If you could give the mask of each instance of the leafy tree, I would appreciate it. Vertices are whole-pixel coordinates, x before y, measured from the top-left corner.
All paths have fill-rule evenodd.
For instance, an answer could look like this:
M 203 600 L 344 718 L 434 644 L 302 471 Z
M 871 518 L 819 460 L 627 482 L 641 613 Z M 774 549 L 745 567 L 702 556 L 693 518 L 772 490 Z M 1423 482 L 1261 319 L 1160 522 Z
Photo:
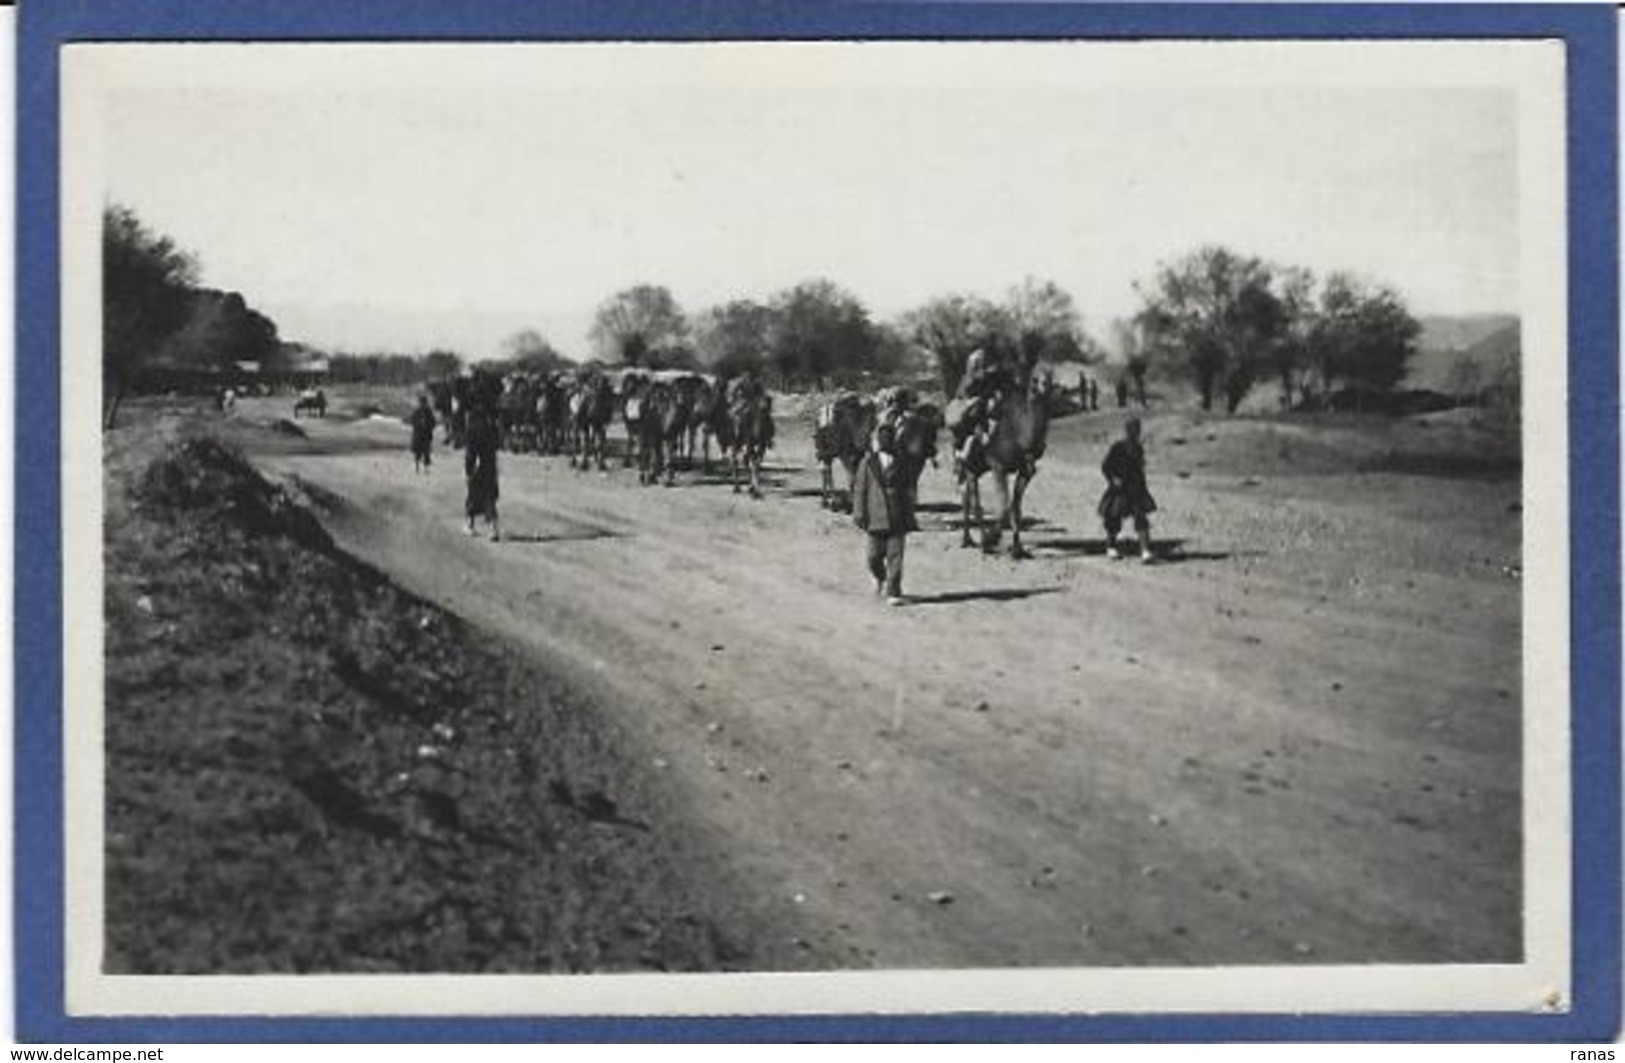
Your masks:
M 128 207 L 113 205 L 103 211 L 103 349 L 104 407 L 104 428 L 114 427 L 118 408 L 142 366 L 168 338 L 184 325 L 191 307 L 191 289 L 197 278 L 197 261 L 168 238 L 151 233 Z
M 689 328 L 682 312 L 668 288 L 652 285 L 638 285 L 615 294 L 598 307 L 589 338 L 597 357 L 607 362 L 638 366 L 647 364 L 652 353 L 679 347 L 686 343 Z
M 502 356 L 497 359 L 486 360 L 480 364 L 496 373 L 519 372 L 546 373 L 570 364 L 568 359 L 558 351 L 535 329 L 523 329 L 505 338 L 501 344 Z
M 708 309 L 698 316 L 695 331 L 696 354 L 702 366 L 724 377 L 736 376 L 746 371 L 759 369 L 765 364 L 772 312 L 768 307 L 750 300 L 741 299 Z
M 1285 267 L 1276 276 L 1278 296 L 1285 319 L 1285 325 L 1271 352 L 1271 363 L 1281 385 L 1281 405 L 1289 410 L 1294 404 L 1294 391 L 1305 386 L 1302 378 L 1311 360 L 1316 320 L 1315 288 L 1316 279 L 1312 271 L 1303 267 Z
M 692 372 L 700 370 L 702 366 L 695 348 L 686 341 L 653 348 L 647 354 L 642 364 L 652 370 L 678 370 Z
M 1319 309 L 1311 333 L 1311 356 L 1323 386 L 1328 389 L 1338 382 L 1378 390 L 1390 390 L 1403 379 L 1421 328 L 1398 294 L 1389 287 L 1366 283 L 1343 272 L 1329 275 L 1321 291 Z
M 875 330 L 863 305 L 853 296 L 826 279 L 804 282 L 775 296 L 770 304 L 772 312 L 768 332 L 770 356 L 785 381 L 806 380 L 822 392 L 831 374 L 839 370 L 861 369 L 870 365 L 876 342 Z
M 421 357 L 421 365 L 425 378 L 431 380 L 438 380 L 456 376 L 462 371 L 463 359 L 457 353 L 446 350 L 432 350 Z
M 274 359 L 280 346 L 276 325 L 269 318 L 248 306 L 241 293 L 204 289 L 193 289 L 188 296 L 187 321 L 159 346 L 158 359 L 172 365 L 231 368 L 238 362 L 266 362 Z
M 870 352 L 866 371 L 882 378 L 894 378 L 907 373 L 913 368 L 920 353 L 918 346 L 912 342 L 906 332 L 893 325 L 881 323 L 873 327 L 873 345 Z
M 1155 358 L 1181 365 L 1197 386 L 1203 409 L 1211 409 L 1215 396 L 1222 392 L 1228 412 L 1234 412 L 1257 380 L 1286 330 L 1288 314 L 1271 287 L 1271 268 L 1255 257 L 1241 256 L 1222 247 L 1208 245 L 1160 269 L 1149 290 L 1140 290 L 1145 305 L 1138 318 Z
M 957 392 L 969 355 L 979 348 L 996 358 L 1001 357 L 1010 346 L 1014 328 L 1007 310 L 982 297 L 972 294 L 954 294 L 936 298 L 905 314 L 900 321 L 900 331 L 934 355 L 946 394 L 952 395 Z

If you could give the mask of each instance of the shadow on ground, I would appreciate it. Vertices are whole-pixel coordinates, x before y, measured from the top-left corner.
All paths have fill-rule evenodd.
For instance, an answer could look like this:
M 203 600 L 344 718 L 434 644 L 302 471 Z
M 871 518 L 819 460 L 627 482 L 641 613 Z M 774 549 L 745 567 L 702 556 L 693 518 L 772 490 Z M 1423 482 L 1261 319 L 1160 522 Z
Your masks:
M 1186 549 L 1186 539 L 1154 539 L 1152 547 L 1154 557 L 1158 562 L 1172 564 L 1196 561 L 1221 561 L 1236 558 L 1253 558 L 1265 556 L 1264 552 L 1259 550 L 1215 551 Z M 1106 556 L 1107 544 L 1105 538 L 1058 538 L 1032 541 L 1027 544 L 1034 554 L 1041 557 L 1095 556 L 1102 557 Z M 1120 547 L 1126 555 L 1137 555 L 1138 546 L 1132 536 L 1125 535 L 1120 541 Z
M 928 605 L 951 604 L 979 601 L 992 601 L 997 602 L 1016 601 L 1038 596 L 1058 593 L 1064 588 L 1056 587 L 1006 588 L 979 590 L 954 591 L 925 595 L 913 595 L 908 598 L 908 605 Z

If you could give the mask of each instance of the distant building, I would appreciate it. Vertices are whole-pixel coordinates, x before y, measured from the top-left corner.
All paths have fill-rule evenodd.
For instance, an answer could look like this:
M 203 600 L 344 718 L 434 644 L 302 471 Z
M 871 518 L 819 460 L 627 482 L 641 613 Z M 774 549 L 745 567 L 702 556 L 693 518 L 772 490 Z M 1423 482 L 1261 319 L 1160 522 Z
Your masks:
M 270 387 L 299 389 L 328 384 L 331 376 L 331 360 L 325 353 L 297 342 L 283 342 L 278 349 L 276 368 L 265 373 L 266 382 Z

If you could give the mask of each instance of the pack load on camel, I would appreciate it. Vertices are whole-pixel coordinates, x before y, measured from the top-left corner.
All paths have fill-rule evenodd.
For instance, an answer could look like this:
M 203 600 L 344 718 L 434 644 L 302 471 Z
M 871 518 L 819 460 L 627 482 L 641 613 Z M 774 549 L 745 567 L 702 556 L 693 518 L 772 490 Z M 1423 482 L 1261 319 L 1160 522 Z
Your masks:
M 839 512 L 850 511 L 853 485 L 858 464 L 868 449 L 870 439 L 878 424 L 876 401 L 853 392 L 845 392 L 821 404 L 816 413 L 814 432 L 814 455 L 821 468 L 821 507 Z M 844 496 L 838 494 L 834 484 L 833 466 L 838 460 L 846 472 L 846 488 Z
M 571 468 L 587 471 L 594 463 L 599 471 L 605 471 L 608 428 L 616 409 L 616 396 L 613 385 L 603 373 L 594 371 L 580 374 L 567 401 L 570 429 Z
M 997 550 L 1003 528 L 1012 530 L 1011 555 L 1018 558 L 1028 556 L 1021 542 L 1021 502 L 1045 449 L 1054 384 L 1050 374 L 1034 374 L 1031 362 L 1016 365 L 991 359 L 980 349 L 969 357 L 964 377 L 946 412 L 946 423 L 955 444 L 955 469 L 962 488 L 962 546 L 973 547 L 972 526 L 978 528 L 984 553 Z M 979 484 L 982 476 L 991 473 L 1000 510 L 990 528 L 984 523 Z
M 814 452 L 821 469 L 821 506 L 838 512 L 851 510 L 856 471 L 865 453 L 869 451 L 879 427 L 890 427 L 899 448 L 909 448 L 921 466 L 936 463 L 936 434 L 942 426 L 942 413 L 937 407 L 921 402 L 918 393 L 908 387 L 892 386 L 877 391 L 872 397 L 846 391 L 821 404 L 815 413 Z M 846 491 L 836 490 L 832 468 L 838 460 L 846 472 Z
M 977 349 L 969 355 L 958 389 L 945 410 L 946 425 L 954 441 L 957 467 L 970 460 L 986 445 L 994 424 L 998 406 L 1006 395 L 1019 390 L 1019 381 L 1028 375 L 1020 368 L 991 357 L 984 349 Z

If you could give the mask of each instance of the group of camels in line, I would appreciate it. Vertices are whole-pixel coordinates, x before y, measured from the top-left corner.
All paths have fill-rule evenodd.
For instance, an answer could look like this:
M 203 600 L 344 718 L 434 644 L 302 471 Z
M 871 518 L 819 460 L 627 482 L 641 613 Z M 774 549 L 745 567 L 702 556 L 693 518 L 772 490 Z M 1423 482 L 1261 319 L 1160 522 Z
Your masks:
M 501 377 L 477 372 L 430 385 L 431 398 L 449 445 L 461 446 L 470 411 L 481 408 L 495 417 L 503 449 L 516 453 L 567 454 L 573 469 L 607 468 L 609 428 L 618 414 L 626 430 L 627 446 L 622 456 L 624 466 L 638 465 L 640 484 L 673 483 L 677 462 L 702 451 L 705 468 L 710 469 L 712 440 L 729 464 L 730 480 L 737 492 L 746 484 L 752 496 L 760 496 L 760 466 L 773 441 L 772 398 L 756 381 L 744 378 L 722 385 L 692 373 L 623 372 L 618 383 L 604 372 L 591 370 L 573 373 L 514 373 Z
M 761 464 L 775 437 L 771 394 L 752 376 L 716 383 L 696 373 L 623 372 L 618 383 L 603 372 L 470 375 L 431 384 L 431 397 L 450 445 L 460 446 L 469 410 L 479 406 L 494 413 L 505 448 L 519 453 L 567 454 L 573 469 L 606 469 L 609 427 L 619 413 L 628 438 L 622 464 L 638 466 L 640 484 L 673 483 L 678 462 L 702 456 L 704 469 L 710 470 L 712 439 L 729 465 L 729 479 L 736 492 L 746 483 L 753 498 L 761 495 Z M 813 447 L 822 472 L 821 505 L 832 510 L 849 507 L 852 479 L 882 420 L 896 428 L 897 456 L 905 463 L 912 491 L 926 464 L 937 464 L 937 434 L 946 427 L 951 437 L 961 505 L 961 545 L 995 552 L 1008 527 L 1012 557 L 1029 556 L 1021 540 L 1023 498 L 1045 449 L 1054 385 L 1048 374 L 1011 375 L 967 418 L 961 396 L 950 402 L 946 413 L 903 388 L 888 388 L 869 396 L 848 391 L 818 406 Z M 997 505 L 993 521 L 985 514 L 980 481 L 990 475 Z M 835 489 L 833 466 L 838 462 L 846 472 L 846 491 Z

